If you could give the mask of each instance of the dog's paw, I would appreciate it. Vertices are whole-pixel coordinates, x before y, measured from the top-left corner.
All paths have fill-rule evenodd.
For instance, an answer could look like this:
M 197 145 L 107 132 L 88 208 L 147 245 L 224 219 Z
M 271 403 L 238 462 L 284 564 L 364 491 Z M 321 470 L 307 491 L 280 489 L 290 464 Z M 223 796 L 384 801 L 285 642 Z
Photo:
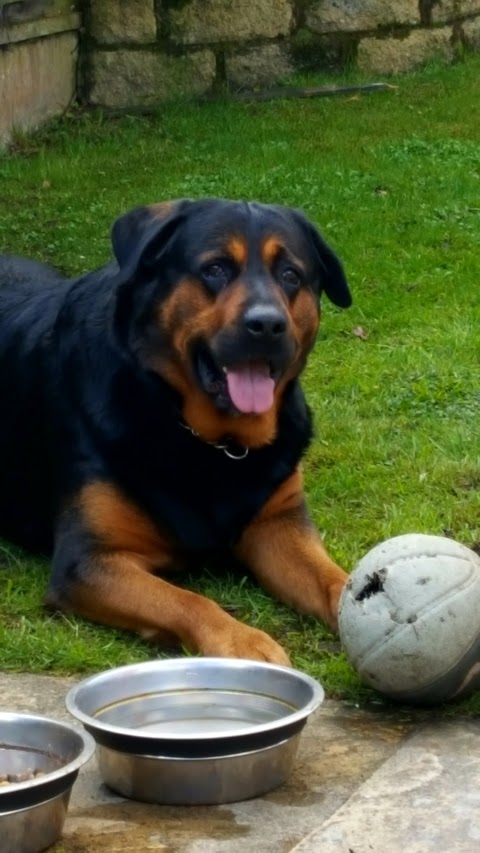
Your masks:
M 269 663 L 287 666 L 291 666 L 291 662 L 283 648 L 264 632 L 236 622 L 233 626 L 229 626 L 228 631 L 206 637 L 199 651 L 205 656 L 231 657 L 264 661 Z

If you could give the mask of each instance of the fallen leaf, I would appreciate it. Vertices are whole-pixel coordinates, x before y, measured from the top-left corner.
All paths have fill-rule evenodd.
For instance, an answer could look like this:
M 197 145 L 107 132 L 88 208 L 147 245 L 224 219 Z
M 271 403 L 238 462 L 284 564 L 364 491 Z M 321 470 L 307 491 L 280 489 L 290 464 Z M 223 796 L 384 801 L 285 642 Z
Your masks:
M 357 337 L 363 340 L 365 340 L 368 338 L 368 334 L 364 328 L 360 326 L 359 326 L 352 328 L 352 334 Z

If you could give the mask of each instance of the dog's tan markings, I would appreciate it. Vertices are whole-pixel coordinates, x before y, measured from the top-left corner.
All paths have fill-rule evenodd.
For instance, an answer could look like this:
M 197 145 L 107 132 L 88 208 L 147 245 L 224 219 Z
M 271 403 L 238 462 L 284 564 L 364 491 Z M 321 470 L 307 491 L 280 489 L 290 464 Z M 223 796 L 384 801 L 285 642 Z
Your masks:
M 243 267 L 247 261 L 248 255 L 248 243 L 241 235 L 233 235 L 226 241 L 226 251 L 233 259 L 239 267 Z
M 266 414 L 254 416 L 246 414 L 239 417 L 220 413 L 203 397 L 202 401 L 198 400 L 197 405 L 191 397 L 184 401 L 184 417 L 188 424 L 205 440 L 214 442 L 226 437 L 232 438 L 242 446 L 250 448 L 261 447 L 272 442 L 277 434 L 277 410 L 273 407 Z
M 308 517 L 303 496 L 301 476 L 297 469 L 279 488 L 244 532 L 234 552 L 239 559 L 251 569 L 261 585 L 278 599 L 301 612 L 321 618 L 333 629 L 337 628 L 338 602 L 348 576 L 328 555 L 317 531 Z
M 289 511 L 295 510 L 303 505 L 303 480 L 300 468 L 298 466 L 291 475 L 281 484 L 263 507 L 261 513 L 257 518 L 262 523 Z
M 81 491 L 78 502 L 82 521 L 101 549 L 110 549 L 141 555 L 148 563 L 152 570 L 166 568 L 171 564 L 175 550 L 174 543 L 166 534 L 162 534 L 142 511 L 113 485 L 106 482 L 97 482 L 86 485 Z
M 290 308 L 291 316 L 296 332 L 297 339 L 300 347 L 308 352 L 314 341 L 319 328 L 320 314 L 317 301 L 311 292 L 302 288 L 296 295 Z
M 304 262 L 294 254 L 282 239 L 278 236 L 274 235 L 270 235 L 262 241 L 260 249 L 261 257 L 264 264 L 267 268 L 271 268 L 281 253 L 295 266 L 305 274 L 306 270 Z
M 272 266 L 281 251 L 285 249 L 285 245 L 279 237 L 274 235 L 270 235 L 262 241 L 260 249 L 263 263 L 269 268 Z
M 205 320 L 212 313 L 212 301 L 201 284 L 194 278 L 185 278 L 180 281 L 172 291 L 168 298 L 159 304 L 157 311 L 157 321 L 162 329 L 168 334 L 172 341 L 174 349 L 182 354 L 192 335 L 198 333 Z

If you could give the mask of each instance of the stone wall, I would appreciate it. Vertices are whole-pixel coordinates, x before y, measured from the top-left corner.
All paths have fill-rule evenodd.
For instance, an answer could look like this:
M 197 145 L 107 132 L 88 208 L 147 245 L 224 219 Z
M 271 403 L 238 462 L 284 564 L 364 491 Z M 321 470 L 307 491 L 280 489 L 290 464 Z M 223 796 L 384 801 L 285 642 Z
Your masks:
M 0 143 L 8 141 L 16 130 L 25 130 L 35 127 L 39 122 L 64 110 L 76 95 L 77 84 L 76 77 L 78 32 L 80 25 L 80 16 L 72 0 L 30 0 L 23 2 L 0 2 Z
M 451 60 L 460 48 L 480 49 L 480 0 L 84 0 L 85 32 L 82 53 L 81 96 L 85 102 L 115 109 L 152 106 L 163 100 L 181 95 L 199 95 L 221 90 L 237 91 L 265 86 L 284 80 L 294 71 L 342 67 L 348 62 L 373 75 L 386 75 L 410 70 L 435 57 Z
M 116 109 L 149 108 L 169 98 L 229 91 L 249 90 L 281 82 L 297 70 L 337 69 L 350 62 L 374 77 L 411 70 L 434 56 L 450 61 L 461 48 L 480 49 L 480 0 L 14 0 L 0 0 L 0 143 L 10 137 L 15 128 L 28 129 L 64 109 L 77 95 L 82 103 Z

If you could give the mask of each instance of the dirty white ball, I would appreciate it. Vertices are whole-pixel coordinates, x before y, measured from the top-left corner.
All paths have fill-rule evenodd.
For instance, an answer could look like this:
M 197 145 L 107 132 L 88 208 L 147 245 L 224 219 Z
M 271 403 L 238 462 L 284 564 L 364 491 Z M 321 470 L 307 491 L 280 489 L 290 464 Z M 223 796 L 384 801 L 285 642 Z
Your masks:
M 364 681 L 379 691 L 398 701 L 425 704 L 430 704 L 461 697 L 480 685 L 480 557 L 470 549 L 448 538 L 421 534 L 407 534 L 392 538 L 376 546 L 362 558 L 354 570 L 341 597 L 339 611 L 339 634 L 345 653 Z

